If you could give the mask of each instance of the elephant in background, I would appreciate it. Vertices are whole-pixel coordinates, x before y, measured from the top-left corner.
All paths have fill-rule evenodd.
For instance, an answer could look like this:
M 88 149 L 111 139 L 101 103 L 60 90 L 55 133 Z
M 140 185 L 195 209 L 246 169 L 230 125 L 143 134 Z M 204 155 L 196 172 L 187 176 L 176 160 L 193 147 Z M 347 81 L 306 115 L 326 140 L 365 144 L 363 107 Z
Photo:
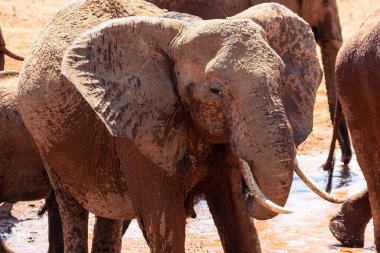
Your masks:
M 5 62 L 5 55 L 6 55 L 16 60 L 23 61 L 24 59 L 23 57 L 19 56 L 12 52 L 8 49 L 7 49 L 4 38 L 0 27 L 0 71 L 4 70 Z
M 48 212 L 49 230 L 49 253 L 54 253 L 63 252 L 63 242 L 59 212 L 51 186 L 37 147 L 23 122 L 19 111 L 17 99 L 19 76 L 17 72 L 11 71 L 0 71 L 0 202 L 5 202 L 14 203 L 20 201 L 28 201 L 46 198 L 47 202 L 46 208 Z M 13 251 L 8 249 L 0 237 L 0 252 L 8 253 Z
M 330 223 L 330 229 L 334 236 L 345 245 L 356 247 L 363 247 L 364 241 L 364 234 L 365 228 L 370 219 L 373 218 L 374 227 L 375 241 L 377 252 L 380 252 L 380 147 L 380 138 L 378 138 L 380 122 L 379 114 L 380 108 L 380 89 L 379 84 L 380 76 L 379 72 L 380 64 L 380 52 L 378 46 L 380 42 L 380 9 L 378 9 L 366 19 L 357 32 L 343 46 L 338 55 L 336 69 L 337 93 L 342 106 L 343 112 L 346 116 L 353 143 L 356 153 L 358 162 L 362 170 L 367 183 L 367 191 L 361 193 L 353 197 L 343 205 L 339 213 L 334 216 Z
M 84 0 L 72 2 L 65 6 L 44 29 L 35 43 L 21 70 L 19 98 L 21 114 L 40 151 L 59 203 L 64 231 L 65 252 L 87 252 L 87 224 L 89 211 L 102 218 L 94 229 L 104 237 L 93 241 L 92 252 L 119 252 L 121 245 L 122 220 L 137 219 L 152 252 L 184 252 L 185 222 L 194 195 L 204 194 L 217 227 L 225 252 L 260 252 L 260 245 L 252 217 L 266 220 L 286 211 L 283 207 L 289 195 L 294 170 L 305 178 L 296 161 L 296 148 L 312 131 L 312 114 L 316 93 L 322 74 L 316 54 L 315 41 L 309 25 L 292 12 L 279 4 L 263 4 L 226 20 L 194 20 L 187 16 L 188 21 L 163 18 L 164 11 L 145 1 Z M 326 193 L 313 189 L 330 201 L 338 201 Z M 251 193 L 248 197 L 245 193 L 242 175 Z
M 285 6 L 303 18 L 312 28 L 317 42 L 321 48 L 323 66 L 325 75 L 327 94 L 331 120 L 334 121 L 336 98 L 334 70 L 336 57 L 342 43 L 342 38 L 340 22 L 336 0 L 147 0 L 159 7 L 174 11 L 188 13 L 206 19 L 224 18 L 232 16 L 247 9 L 252 6 L 263 3 L 274 2 L 281 4 Z M 342 116 L 339 129 L 338 139 L 342 152 L 342 162 L 348 164 L 352 156 L 351 144 L 344 116 Z

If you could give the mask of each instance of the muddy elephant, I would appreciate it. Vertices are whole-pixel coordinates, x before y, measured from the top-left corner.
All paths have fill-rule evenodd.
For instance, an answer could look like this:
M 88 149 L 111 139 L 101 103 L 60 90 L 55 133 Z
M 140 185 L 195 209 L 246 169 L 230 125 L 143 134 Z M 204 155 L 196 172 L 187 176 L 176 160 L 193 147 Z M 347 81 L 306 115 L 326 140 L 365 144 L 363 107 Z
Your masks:
M 16 60 L 17 60 L 21 61 L 25 59 L 24 58 L 20 56 L 19 56 L 12 52 L 8 49 L 7 49 L 4 38 L 0 27 L 0 71 L 4 70 L 5 62 L 5 55 L 6 55 Z
M 364 230 L 371 217 L 373 216 L 376 249 L 380 252 L 380 182 L 379 174 L 380 162 L 379 158 L 380 152 L 380 140 L 378 136 L 380 121 L 378 114 L 380 107 L 380 91 L 378 83 L 380 63 L 380 52 L 378 46 L 380 42 L 380 10 L 377 10 L 367 18 L 358 31 L 354 34 L 350 40 L 345 43 L 338 55 L 336 71 L 337 89 L 337 93 L 341 102 L 343 111 L 346 116 L 358 162 L 362 170 L 368 186 L 368 192 L 364 192 L 354 197 L 342 206 L 341 211 L 330 221 L 330 228 L 336 238 L 346 245 L 360 247 L 362 247 L 364 242 Z
M 187 13 L 201 17 L 205 19 L 224 18 L 234 15 L 252 6 L 263 3 L 272 2 L 277 2 L 287 7 L 299 15 L 311 25 L 317 42 L 321 48 L 324 72 L 325 74 L 326 86 L 331 120 L 334 121 L 335 106 L 336 100 L 334 70 L 336 57 L 342 42 L 341 28 L 336 0 L 236 0 L 156 0 L 147 0 L 162 8 L 165 8 L 171 11 L 175 11 Z M 338 139 L 342 152 L 342 160 L 346 165 L 351 159 L 352 153 L 350 140 L 344 116 L 342 117 L 340 125 Z
M 279 4 L 262 4 L 226 20 L 177 20 L 159 17 L 166 12 L 145 1 L 117 1 L 81 0 L 66 5 L 44 29 L 35 43 L 21 70 L 19 99 L 22 116 L 39 149 L 59 203 L 64 231 L 65 252 L 87 252 L 87 224 L 89 211 L 104 219 L 94 227 L 104 237 L 93 241 L 92 252 L 119 252 L 121 245 L 121 220 L 137 219 L 152 252 L 184 252 L 186 213 L 191 208 L 193 196 L 200 193 L 205 195 L 226 252 L 260 252 L 260 245 L 252 218 L 267 219 L 289 211 L 283 208 L 289 194 L 294 170 L 306 179 L 296 161 L 296 147 L 311 133 L 313 105 L 322 74 L 316 54 L 315 41 L 309 25 L 292 12 Z M 312 185 L 314 190 L 330 201 L 340 201 Z M 252 195 L 246 194 L 245 187 L 249 188 Z
M 60 217 L 58 208 L 55 202 L 54 194 L 37 147 L 23 122 L 19 111 L 17 99 L 19 76 L 17 72 L 11 71 L 0 71 L 0 202 L 5 202 L 14 203 L 18 201 L 28 201 L 42 199 L 47 199 L 47 206 L 49 226 L 49 253 L 54 253 L 63 252 L 63 244 Z M 0 252 L 11 252 L 0 239 Z

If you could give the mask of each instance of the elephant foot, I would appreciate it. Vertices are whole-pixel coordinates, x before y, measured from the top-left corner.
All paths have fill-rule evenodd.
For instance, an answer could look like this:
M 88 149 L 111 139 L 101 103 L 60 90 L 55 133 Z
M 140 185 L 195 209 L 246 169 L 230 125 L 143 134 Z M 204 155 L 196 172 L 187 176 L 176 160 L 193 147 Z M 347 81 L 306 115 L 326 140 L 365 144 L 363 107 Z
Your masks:
M 343 153 L 342 152 L 341 161 L 342 163 L 343 161 L 344 165 L 350 164 L 348 163 L 351 161 L 352 157 L 352 153 L 347 154 Z
M 364 236 L 366 225 L 367 224 L 359 223 L 354 222 L 348 219 L 340 212 L 330 220 L 330 224 L 329 226 L 330 230 L 335 238 L 343 244 L 344 246 L 356 248 L 360 248 L 364 246 Z

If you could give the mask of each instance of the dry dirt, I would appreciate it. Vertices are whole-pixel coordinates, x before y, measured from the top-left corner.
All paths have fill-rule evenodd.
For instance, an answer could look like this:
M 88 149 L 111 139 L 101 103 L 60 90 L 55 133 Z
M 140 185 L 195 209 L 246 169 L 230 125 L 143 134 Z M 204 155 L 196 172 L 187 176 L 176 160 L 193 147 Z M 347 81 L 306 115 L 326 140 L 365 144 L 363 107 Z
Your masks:
M 18 54 L 25 56 L 33 42 L 44 25 L 58 10 L 63 5 L 69 1 L 61 0 L 0 0 L 0 25 L 8 47 Z M 30 203 L 22 202 L 13 207 L 12 213 L 16 218 L 1 223 L 3 235 L 9 236 L 5 232 L 11 233 L 7 242 L 19 252 L 45 252 L 47 245 L 46 217 L 37 220 L 36 211 L 41 202 Z M 316 166 L 321 163 L 328 149 L 332 131 L 328 112 L 325 85 L 323 80 L 318 91 L 314 115 L 314 130 L 307 140 L 299 149 L 302 154 L 319 156 L 319 162 L 310 163 Z M 380 0 L 338 0 L 341 21 L 344 40 L 355 32 L 368 14 L 380 6 Z M 193 234 L 188 238 L 189 252 L 221 252 L 220 245 L 214 228 L 206 230 L 213 225 L 208 213 L 205 207 L 201 205 L 198 208 L 201 214 L 195 227 L 189 229 Z M 128 246 L 123 247 L 123 252 L 149 252 L 135 224 L 124 238 L 128 238 Z M 344 249 L 329 249 L 308 248 L 308 250 L 271 250 L 264 242 L 263 246 L 264 252 L 352 252 Z M 22 66 L 19 62 L 6 58 L 6 70 L 17 70 Z M 372 241 L 369 241 L 369 246 L 363 251 L 357 252 L 373 252 Z M 259 227 L 267 227 L 269 223 L 261 223 Z M 12 222 L 17 224 L 11 229 Z M 200 234 L 199 238 L 192 236 Z M 333 212 L 329 209 L 330 217 Z M 6 209 L 12 208 L 8 205 Z M 191 221 L 190 226 L 195 222 Z M 284 231 L 292 230 L 288 228 Z M 295 249 L 298 245 L 293 245 Z M 369 236 L 370 240 L 374 238 Z

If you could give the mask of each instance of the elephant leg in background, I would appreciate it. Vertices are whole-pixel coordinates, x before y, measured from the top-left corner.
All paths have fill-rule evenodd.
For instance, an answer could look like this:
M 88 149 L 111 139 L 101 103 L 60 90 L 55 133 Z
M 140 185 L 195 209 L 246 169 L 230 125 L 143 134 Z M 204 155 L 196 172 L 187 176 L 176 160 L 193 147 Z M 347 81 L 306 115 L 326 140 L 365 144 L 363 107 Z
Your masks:
M 344 245 L 350 247 L 364 247 L 364 237 L 365 229 L 372 216 L 370 208 L 369 195 L 367 190 L 354 196 L 349 200 L 342 205 L 341 209 L 330 221 L 330 229 L 333 235 Z
M 55 194 L 53 190 L 51 194 L 49 197 L 46 201 L 48 206 L 47 213 L 48 211 L 48 224 L 49 230 L 48 228 L 49 234 L 48 236 L 49 240 L 49 244 L 48 253 L 63 253 L 64 251 L 63 235 L 61 217 L 59 211 L 58 203 L 56 201 Z
M 178 186 L 175 185 L 175 177 L 173 178 L 158 169 L 152 169 L 153 164 L 150 162 L 137 151 L 123 143 L 125 140 L 118 139 L 117 151 L 118 150 L 121 163 L 121 167 L 125 168 L 124 170 L 129 192 L 136 210 L 135 210 L 138 221 L 145 238 L 152 253 L 166 252 L 185 253 L 185 235 L 186 215 L 184 205 L 184 193 L 177 192 Z
M 213 177 L 212 182 L 207 182 L 207 186 L 205 196 L 211 213 L 220 236 L 224 251 L 228 253 L 241 252 L 259 253 L 261 250 L 260 243 L 253 219 L 250 215 L 244 202 L 241 175 L 238 164 L 236 164 L 236 167 L 225 169 L 225 172 L 220 169 L 226 166 L 225 164 L 219 164 L 219 166 L 213 166 L 212 170 L 217 172 L 218 174 Z
M 50 169 L 49 163 L 44 160 L 45 167 L 47 170 L 49 177 L 54 189 L 57 202 L 59 206 L 59 210 L 61 218 L 62 224 L 64 244 L 64 252 L 67 253 L 71 252 L 80 253 L 88 253 L 88 222 L 89 212 L 76 202 L 69 193 L 66 192 L 62 186 L 58 177 L 54 171 Z
M 329 109 L 332 122 L 334 122 L 335 113 L 336 107 L 336 99 L 337 99 L 335 83 L 335 72 L 334 74 L 336 57 L 338 52 L 338 49 L 329 43 L 327 42 L 321 45 L 322 58 L 325 77 L 326 86 L 328 102 Z M 341 161 L 347 164 L 351 161 L 352 155 L 351 143 L 347 125 L 345 118 L 343 113 L 339 127 L 338 141 L 341 148 L 342 153 L 342 157 Z
M 125 220 L 123 222 L 122 231 L 122 235 L 123 237 L 126 232 L 132 220 Z
M 103 252 L 112 253 L 117 253 L 121 252 L 122 238 L 122 234 L 123 222 L 119 221 L 96 216 L 96 220 L 94 230 L 94 237 L 92 245 L 92 249 L 91 252 L 96 253 L 105 253 Z

